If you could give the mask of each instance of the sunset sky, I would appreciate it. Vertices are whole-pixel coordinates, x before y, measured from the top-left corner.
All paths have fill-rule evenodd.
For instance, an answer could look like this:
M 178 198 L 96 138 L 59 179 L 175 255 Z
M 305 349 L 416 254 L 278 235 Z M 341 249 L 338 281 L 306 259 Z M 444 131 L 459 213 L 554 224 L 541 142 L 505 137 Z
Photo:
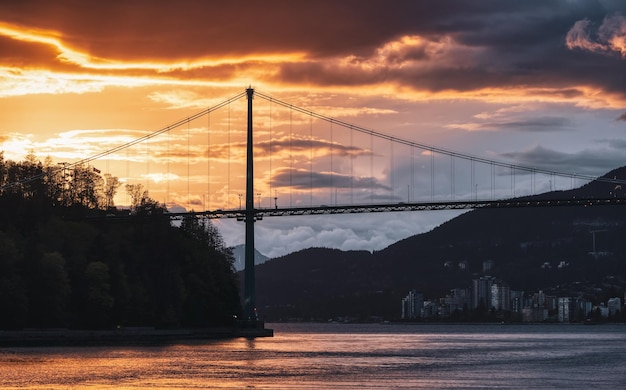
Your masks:
M 49 156 L 56 162 L 73 162 L 147 134 L 243 92 L 248 87 L 281 100 L 341 120 L 418 143 L 518 165 L 595 176 L 626 164 L 626 2 L 620 0 L 436 1 L 321 1 L 105 1 L 0 1 L 0 147 L 6 159 L 20 160 L 31 150 L 41 160 Z M 397 147 L 398 161 L 383 158 L 385 143 L 371 151 L 371 141 L 289 112 L 260 98 L 254 98 L 258 164 L 255 186 L 262 207 L 271 207 L 276 196 L 280 205 L 328 204 L 337 199 L 337 190 L 318 184 L 332 176 L 336 180 L 350 178 L 351 191 L 341 188 L 341 199 L 375 196 L 354 191 L 360 185 L 394 201 L 415 200 L 428 193 L 429 179 L 406 178 L 408 151 Z M 211 114 L 144 143 L 91 164 L 120 178 L 126 183 L 142 183 L 154 198 L 176 209 L 238 207 L 242 184 L 246 97 Z M 431 229 L 455 213 L 436 212 L 299 218 L 267 218 L 257 224 L 257 249 L 271 257 L 312 246 L 378 250 L 400 239 Z M 244 225 L 231 221 L 215 221 L 230 246 L 243 243 Z M 489 188 L 488 179 L 474 178 L 475 195 Z M 428 153 L 411 158 L 416 167 L 426 167 Z M 544 180 L 534 184 L 536 193 L 558 184 Z M 311 145 L 313 149 L 294 149 L 294 140 Z M 437 175 L 451 174 L 442 161 Z M 124 204 L 126 195 L 121 187 L 116 202 Z M 459 186 L 459 198 L 473 192 Z M 239 161 L 227 167 L 226 160 Z

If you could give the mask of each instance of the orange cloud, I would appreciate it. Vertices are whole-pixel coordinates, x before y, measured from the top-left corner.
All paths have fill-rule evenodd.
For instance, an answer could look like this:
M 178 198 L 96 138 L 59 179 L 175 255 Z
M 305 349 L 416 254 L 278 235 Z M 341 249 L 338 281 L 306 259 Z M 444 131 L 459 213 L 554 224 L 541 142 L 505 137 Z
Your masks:
M 626 58 L 626 17 L 619 15 L 610 15 L 605 18 L 594 35 L 592 31 L 593 26 L 591 22 L 587 19 L 577 21 L 574 25 L 568 32 L 566 38 L 566 44 L 569 49 L 579 49 L 593 52 L 604 53 L 608 53 L 615 52 L 620 54 L 622 58 Z
M 269 86 L 284 91 L 294 90 L 301 91 L 303 86 L 315 93 L 327 93 L 330 87 L 336 93 L 354 94 L 356 90 L 363 96 L 384 96 L 412 101 L 462 99 L 488 101 L 526 101 L 530 99 L 558 102 L 571 102 L 584 107 L 624 107 L 623 92 L 607 93 L 601 86 L 583 85 L 541 85 L 510 79 L 497 86 L 490 74 L 480 71 L 488 53 L 484 47 L 467 45 L 450 35 L 403 35 L 380 43 L 367 52 L 316 58 L 310 50 L 260 49 L 259 54 L 199 51 L 195 57 L 148 56 L 141 59 L 127 53 L 128 48 L 121 47 L 118 54 L 88 42 L 85 38 L 96 31 L 87 31 L 84 38 L 80 38 L 76 30 L 87 26 L 70 26 L 63 32 L 53 28 L 31 28 L 15 23 L 0 22 L 0 45 L 18 50 L 12 55 L 0 55 L 0 98 L 33 94 L 51 94 L 100 92 L 109 87 L 140 88 L 176 87 L 177 92 L 152 91 L 149 96 L 153 101 L 165 103 L 173 108 L 204 107 L 216 100 L 189 91 L 194 88 L 239 87 L 253 80 L 257 87 Z M 624 17 L 615 16 L 606 19 L 600 29 L 604 42 L 592 42 L 586 33 L 588 22 L 580 21 L 568 34 L 568 47 L 620 52 L 624 56 L 625 32 Z M 331 108 L 333 116 L 347 116 L 395 113 L 391 110 L 372 107 L 359 109 L 326 105 L 321 107 L 326 113 Z M 139 39 L 140 30 L 125 24 L 120 31 L 128 32 L 133 39 Z M 102 42 L 103 37 L 94 37 L 94 42 Z M 184 34 L 192 34 L 186 28 Z M 146 49 L 139 47 L 137 53 Z M 108 39 L 116 39 L 115 34 Z

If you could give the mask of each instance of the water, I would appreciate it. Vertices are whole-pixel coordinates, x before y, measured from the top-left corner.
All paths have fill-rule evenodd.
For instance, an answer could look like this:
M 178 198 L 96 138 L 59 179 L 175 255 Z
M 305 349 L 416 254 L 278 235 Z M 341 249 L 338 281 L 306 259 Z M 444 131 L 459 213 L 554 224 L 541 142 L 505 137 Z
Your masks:
M 549 389 L 557 388 L 580 389 L 626 389 L 626 325 L 439 325 L 269 324 L 275 331 L 275 337 L 251 340 L 241 339 L 142 347 L 53 347 L 0 349 L 0 389 L 213 389 L 228 388 L 257 389 L 480 389 L 488 388 Z

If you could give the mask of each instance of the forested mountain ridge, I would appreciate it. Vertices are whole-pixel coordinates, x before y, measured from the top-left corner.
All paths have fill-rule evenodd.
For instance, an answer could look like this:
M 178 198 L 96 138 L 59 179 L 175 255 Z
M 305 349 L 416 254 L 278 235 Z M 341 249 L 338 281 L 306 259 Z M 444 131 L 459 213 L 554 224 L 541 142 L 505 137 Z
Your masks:
M 77 166 L 69 170 L 60 170 L 48 163 L 41 164 L 32 155 L 23 162 L 5 161 L 0 153 L 0 294 L 0 329 L 19 329 L 27 327 L 48 327 L 108 329 L 120 326 L 189 327 L 230 324 L 241 311 L 237 279 L 232 266 L 233 258 L 216 229 L 209 221 L 201 221 L 191 216 L 184 219 L 179 227 L 172 226 L 163 206 L 150 198 L 140 185 L 131 185 L 126 188 L 133 200 L 132 209 L 121 212 L 126 218 L 101 218 L 108 214 L 118 213 L 111 201 L 120 182 L 110 176 L 102 177 L 90 166 Z
M 568 296 L 585 296 L 591 300 L 602 300 L 609 296 L 622 296 L 626 283 L 626 206 L 594 206 L 590 207 L 555 207 L 507 209 L 480 209 L 468 212 L 447 222 L 427 233 L 415 235 L 374 253 L 317 248 L 304 250 L 271 260 L 257 267 L 257 301 L 260 311 L 268 320 L 301 319 L 327 319 L 342 316 L 365 319 L 371 316 L 393 319 L 400 315 L 400 301 L 410 289 L 416 289 L 432 299 L 444 296 L 453 288 L 468 288 L 472 279 L 485 275 L 495 276 L 507 282 L 513 289 L 525 291 L 540 289 Z M 542 194 L 528 199 L 540 197 L 544 199 L 625 197 L 621 187 L 605 182 L 594 181 L 579 188 Z M 626 178 L 626 168 L 619 168 L 605 175 L 610 178 Z M 485 262 L 490 264 L 490 270 L 482 269 Z M 596 242 L 595 254 L 593 245 L 594 233 Z

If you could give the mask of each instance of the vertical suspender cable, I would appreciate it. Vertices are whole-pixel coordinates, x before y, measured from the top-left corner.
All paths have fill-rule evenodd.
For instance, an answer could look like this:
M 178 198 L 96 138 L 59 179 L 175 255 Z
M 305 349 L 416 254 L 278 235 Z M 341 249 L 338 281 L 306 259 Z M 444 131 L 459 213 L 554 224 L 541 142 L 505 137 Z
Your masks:
M 330 204 L 333 204 L 333 188 L 334 184 L 333 179 L 334 179 L 333 174 L 333 151 L 334 153 L 333 146 L 333 123 L 331 119 L 330 124 L 330 176 Z M 335 197 L 335 202 L 336 200 L 336 195 Z
M 390 137 L 389 142 L 389 184 L 391 185 L 389 191 L 389 201 L 393 203 L 393 194 L 395 187 L 395 181 L 394 183 L 395 175 L 395 169 L 393 165 L 393 141 Z
M 350 160 L 350 188 L 351 186 L 350 193 L 350 204 L 353 205 L 354 203 L 353 195 L 354 189 L 354 171 L 353 164 L 354 166 L 353 144 L 353 129 L 351 126 L 350 131 L 350 149 L 351 151 L 349 156 Z
M 309 135 L 310 139 L 310 192 L 310 206 L 313 206 L 313 130 L 312 121 L 313 117 L 309 115 L 310 133 Z
M 205 207 L 205 211 L 211 209 L 211 113 L 207 111 L 207 117 L 206 132 L 207 136 L 206 147 L 206 169 L 206 195 L 207 199 Z
M 415 148 L 412 146 L 410 146 L 411 150 L 411 174 L 410 187 L 408 197 L 408 202 L 412 202 L 413 201 L 413 197 L 411 195 L 411 190 L 415 191 L 414 190 L 415 186 L 414 187 L 415 181 L 414 174 L 415 176 L 414 167 L 414 158 Z
M 144 141 L 146 145 L 146 175 L 145 179 L 146 191 L 148 191 L 149 193 L 150 187 L 150 156 L 149 143 L 150 141 L 151 140 L 147 139 Z M 148 136 L 150 133 L 150 131 L 147 131 Z
M 187 200 L 188 206 L 191 205 L 190 192 L 190 130 L 189 121 L 187 121 L 187 192 L 188 192 L 187 196 Z
M 434 186 L 434 171 L 435 173 L 434 165 L 435 159 L 434 161 L 435 154 L 434 156 L 434 152 L 431 148 L 430 152 L 431 168 L 431 178 L 430 176 L 431 182 L 431 202 L 434 201 L 434 195 L 435 191 Z
M 450 184 L 450 199 L 452 202 L 453 198 L 454 187 L 453 178 L 454 174 L 453 161 L 453 157 L 454 156 L 450 155 L 450 175 L 451 179 Z
M 171 159 L 170 152 L 170 135 L 169 131 L 167 132 L 166 133 L 166 154 L 167 158 L 166 163 L 166 173 L 167 171 L 166 180 L 166 192 L 165 199 L 166 209 L 169 202 L 170 180 L 170 157 Z
M 469 166 L 470 174 L 470 182 L 469 191 L 470 199 L 473 198 L 473 189 L 474 185 L 473 180 L 474 180 L 473 175 L 473 161 L 474 160 L 470 159 L 470 168 Z
M 511 185 L 510 194 L 511 198 L 515 197 L 514 196 L 513 183 L 513 178 L 514 166 L 512 165 L 510 165 L 510 187 Z
M 516 195 L 516 169 L 514 169 L 513 172 L 513 197 L 517 196 Z
M 226 203 L 226 207 L 230 209 L 230 186 L 231 166 L 230 162 L 231 158 L 231 113 L 230 102 L 228 105 L 228 132 L 227 139 L 228 145 L 227 174 L 227 180 Z
M 373 171 L 374 145 L 374 138 L 373 134 L 370 134 L 370 202 L 373 203 L 374 193 L 374 175 Z
M 491 161 L 491 199 L 494 200 L 495 200 L 495 166 L 493 161 Z
M 268 102 L 270 103 L 269 110 L 269 195 L 271 200 L 272 188 L 273 173 L 272 168 L 272 144 L 273 136 L 272 131 L 273 133 L 272 112 L 272 99 Z
M 290 116 L 289 137 L 289 141 L 290 163 L 289 178 L 290 184 L 290 207 L 293 207 L 293 161 L 292 140 L 292 118 L 293 110 L 290 110 Z
M 130 148 L 132 147 L 127 147 L 126 150 L 126 185 L 130 185 Z M 129 194 L 127 190 L 126 192 L 126 203 L 130 206 L 129 198 Z

